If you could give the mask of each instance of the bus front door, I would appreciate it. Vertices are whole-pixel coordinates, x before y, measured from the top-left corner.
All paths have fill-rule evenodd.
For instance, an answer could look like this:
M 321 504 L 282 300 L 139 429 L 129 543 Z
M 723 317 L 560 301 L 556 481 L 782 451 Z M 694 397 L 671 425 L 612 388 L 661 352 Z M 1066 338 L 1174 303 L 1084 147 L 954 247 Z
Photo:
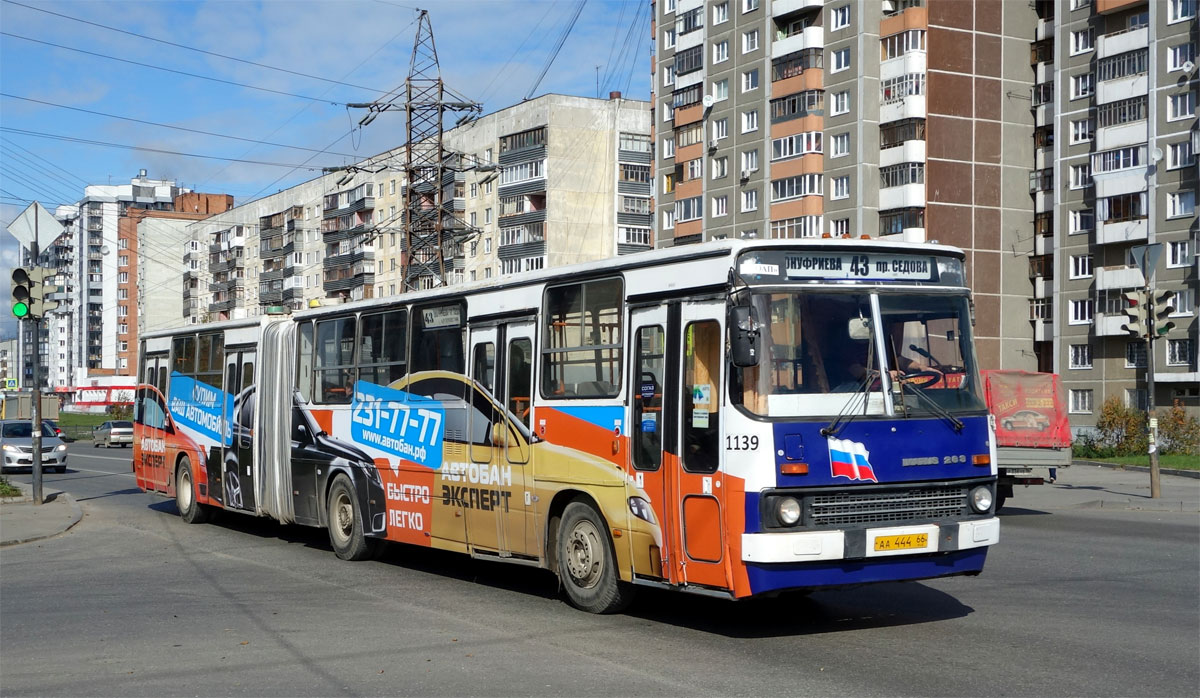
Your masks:
M 668 309 L 668 374 L 671 384 L 665 393 L 665 403 L 675 405 L 674 452 L 667 448 L 663 461 L 672 496 L 672 529 L 679 532 L 672 542 L 678 544 L 674 558 L 683 582 L 719 588 L 729 588 L 726 532 L 723 524 L 726 495 L 722 467 L 723 449 L 721 441 L 721 406 L 723 402 L 725 346 L 723 328 L 724 302 L 685 303 L 671 303 Z
M 167 445 L 167 430 L 168 424 L 167 407 L 159 386 L 165 387 L 169 361 L 167 356 L 149 356 L 144 360 L 143 379 L 136 392 L 135 401 L 135 435 L 132 458 L 139 465 L 135 471 L 138 486 L 149 491 L 167 492 L 168 470 L 170 466 Z

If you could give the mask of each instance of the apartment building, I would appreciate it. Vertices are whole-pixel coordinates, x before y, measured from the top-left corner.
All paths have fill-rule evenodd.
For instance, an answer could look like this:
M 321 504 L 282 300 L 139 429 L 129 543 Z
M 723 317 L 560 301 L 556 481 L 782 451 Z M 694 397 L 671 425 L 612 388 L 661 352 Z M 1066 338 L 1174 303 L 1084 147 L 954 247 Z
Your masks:
M 1131 251 L 1141 245 L 1160 245 L 1154 287 L 1175 291 L 1174 329 L 1154 343 L 1155 405 L 1168 406 L 1178 399 L 1192 414 L 1200 414 L 1200 373 L 1197 369 L 1197 166 L 1196 71 L 1197 3 L 1191 0 L 1069 0 L 1037 3 L 1038 22 L 1031 48 L 1036 159 L 1029 187 L 1035 206 L 1036 249 L 1029 268 L 1036 292 L 1030 310 L 1041 369 L 1059 372 L 1068 391 L 1072 424 L 1077 427 L 1093 426 L 1103 401 L 1115 395 L 1128 406 L 1143 408 L 1147 405 L 1147 344 L 1123 331 L 1124 293 L 1146 284 Z
M 648 103 L 612 93 L 607 100 L 550 93 L 447 130 L 444 143 L 448 150 L 462 155 L 443 181 L 443 210 L 465 234 L 448 262 L 447 283 L 468 283 L 644 250 L 652 249 L 651 176 L 651 145 Z M 394 294 L 404 288 L 403 180 L 398 172 L 382 173 L 375 190 L 388 193 L 375 210 L 381 222 L 377 246 L 375 273 L 376 295 Z
M 655 167 L 657 245 L 671 246 L 715 238 L 864 237 L 953 244 L 966 250 L 968 271 L 976 297 L 976 332 L 981 363 L 987 367 L 1035 369 L 1031 329 L 1025 317 L 1032 284 L 1027 275 L 1032 205 L 1025 188 L 1033 154 L 1028 96 L 1031 80 L 1025 54 L 1037 20 L 1029 3 L 972 0 L 656 0 L 655 27 L 654 125 L 657 148 Z

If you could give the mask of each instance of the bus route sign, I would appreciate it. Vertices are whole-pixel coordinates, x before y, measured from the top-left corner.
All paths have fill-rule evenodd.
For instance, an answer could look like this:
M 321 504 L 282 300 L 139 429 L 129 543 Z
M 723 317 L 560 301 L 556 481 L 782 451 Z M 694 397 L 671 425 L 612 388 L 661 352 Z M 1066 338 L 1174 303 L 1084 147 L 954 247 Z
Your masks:
M 934 258 L 926 256 L 844 252 L 813 252 L 800 254 L 788 254 L 785 258 L 785 269 L 788 279 L 880 279 L 914 281 L 931 281 L 935 279 L 936 267 Z

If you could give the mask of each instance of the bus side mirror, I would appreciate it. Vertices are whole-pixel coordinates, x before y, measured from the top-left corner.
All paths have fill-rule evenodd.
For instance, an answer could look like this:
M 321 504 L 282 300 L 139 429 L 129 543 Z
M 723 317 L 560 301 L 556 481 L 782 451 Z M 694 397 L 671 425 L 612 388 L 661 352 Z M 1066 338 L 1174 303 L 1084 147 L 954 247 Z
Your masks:
M 730 335 L 730 357 L 734 366 L 741 368 L 757 366 L 759 362 L 759 342 L 760 332 L 756 310 L 751 306 L 734 306 L 729 309 L 727 323 Z

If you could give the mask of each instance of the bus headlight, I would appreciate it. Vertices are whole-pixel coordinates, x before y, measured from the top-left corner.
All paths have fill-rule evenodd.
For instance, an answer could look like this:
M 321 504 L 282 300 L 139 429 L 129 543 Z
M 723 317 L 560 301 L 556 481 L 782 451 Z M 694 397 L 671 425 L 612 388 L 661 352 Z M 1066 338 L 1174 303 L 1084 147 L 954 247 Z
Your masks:
M 777 501 L 776 510 L 776 514 L 779 521 L 783 524 L 789 526 L 796 524 L 800 520 L 801 508 L 799 501 L 793 497 L 782 497 Z
M 643 498 L 634 496 L 628 498 L 628 503 L 631 513 L 637 517 L 651 524 L 656 524 L 656 520 L 651 506 L 649 502 Z
M 970 497 L 971 504 L 974 510 L 979 513 L 985 513 L 990 510 L 993 502 L 993 496 L 990 488 L 985 485 L 975 487 L 971 490 Z

